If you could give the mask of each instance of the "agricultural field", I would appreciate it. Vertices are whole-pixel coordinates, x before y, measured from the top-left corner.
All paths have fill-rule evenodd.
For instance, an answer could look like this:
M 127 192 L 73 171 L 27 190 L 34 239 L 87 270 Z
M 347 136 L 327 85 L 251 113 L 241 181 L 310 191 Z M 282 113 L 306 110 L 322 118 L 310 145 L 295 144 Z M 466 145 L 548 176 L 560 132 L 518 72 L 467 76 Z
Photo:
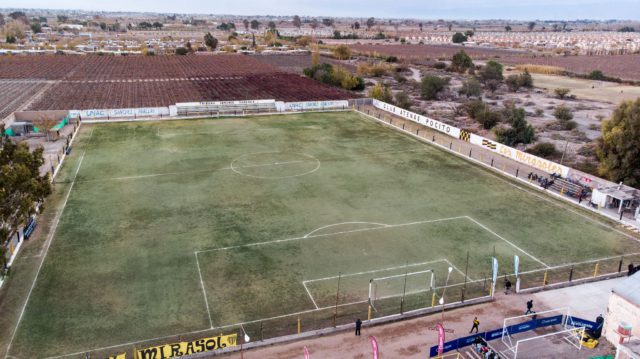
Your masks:
M 532 74 L 536 87 L 545 89 L 552 95 L 555 88 L 567 88 L 571 90 L 571 94 L 575 95 L 578 99 L 586 99 L 596 101 L 608 102 L 616 105 L 623 101 L 633 101 L 640 97 L 640 87 L 636 86 L 620 85 L 612 82 L 596 81 L 577 78 L 572 78 L 564 76 L 560 76 L 537 74 Z
M 474 59 L 489 59 L 497 57 L 526 55 L 527 52 L 513 50 L 490 48 L 470 47 L 466 47 L 459 45 L 393 45 L 371 44 L 353 44 L 349 47 L 357 53 L 361 53 L 366 55 L 376 53 L 386 56 L 395 56 L 399 58 L 403 58 L 415 60 L 423 60 L 427 58 L 431 60 L 437 60 L 441 58 L 449 59 L 456 53 L 463 50 Z
M 192 79 L 185 79 L 154 81 L 126 81 L 90 82 L 60 81 L 29 107 L 30 110 L 89 109 L 155 107 L 172 105 L 178 102 L 239 100 L 274 99 L 282 101 L 306 101 L 348 99 L 354 96 L 349 93 L 298 75 L 287 73 L 271 73 L 215 78 L 211 77 Z
M 548 57 L 524 57 L 512 56 L 504 57 L 497 60 L 510 65 L 527 64 L 531 64 L 560 67 L 569 72 L 573 73 L 586 75 L 595 70 L 600 70 L 607 76 L 630 81 L 640 81 L 640 54 L 630 54 L 628 55 L 594 56 L 588 56 L 582 55 L 578 56 Z
M 374 317 L 396 313 L 401 297 L 406 294 L 405 310 L 424 307 L 443 294 L 443 285 L 450 284 L 447 296 L 459 299 L 463 281 L 469 285 L 467 295 L 487 295 L 486 282 L 492 255 L 499 259 L 501 276 L 512 272 L 514 254 L 520 257 L 521 271 L 544 271 L 562 264 L 640 253 L 640 244 L 628 235 L 578 209 L 525 188 L 451 154 L 396 131 L 353 111 L 254 117 L 83 125 L 72 153 L 56 180 L 56 190 L 44 214 L 57 213 L 48 230 L 37 233 L 22 253 L 16 270 L 19 276 L 37 266 L 37 274 L 25 308 L 0 318 L 0 346 L 9 345 L 8 358 L 109 356 L 132 348 L 239 331 L 240 324 L 253 339 L 295 333 L 296 318 L 301 318 L 305 330 L 330 326 L 335 312 L 338 325 L 366 315 L 368 300 L 374 305 Z M 16 333 L 5 327 L 19 317 Z M 13 291 L 25 293 L 15 281 L 9 283 Z M 448 266 L 453 270 L 447 282 Z
M 187 56 L 0 56 L 0 74 L 7 79 L 4 83 L 31 83 L 43 78 L 57 81 L 36 101 L 28 106 L 28 110 L 71 110 L 148 107 L 168 106 L 180 102 L 261 99 L 274 99 L 283 101 L 334 100 L 352 98 L 352 94 L 279 69 L 249 56 L 239 55 L 193 55 Z M 6 111 L 12 111 L 10 106 Z
M 0 105 L 0 121 L 12 113 L 25 103 L 30 98 L 36 94 L 43 86 L 44 82 L 40 81 L 8 80 L 0 80 Z

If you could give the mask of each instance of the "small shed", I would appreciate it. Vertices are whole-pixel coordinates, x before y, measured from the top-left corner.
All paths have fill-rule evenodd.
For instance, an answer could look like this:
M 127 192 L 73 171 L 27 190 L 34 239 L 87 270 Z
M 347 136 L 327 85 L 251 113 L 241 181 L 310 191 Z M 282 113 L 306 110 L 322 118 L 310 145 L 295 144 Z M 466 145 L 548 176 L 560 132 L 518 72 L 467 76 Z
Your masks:
M 616 345 L 627 343 L 633 338 L 640 338 L 640 272 L 637 272 L 620 283 L 612 289 L 610 296 L 605 319 L 603 334 L 608 341 Z
M 636 212 L 636 210 L 640 201 L 640 192 L 634 188 L 623 185 L 621 182 L 619 185 L 607 187 L 595 188 L 592 193 L 591 202 L 602 208 L 616 208 L 618 213 L 625 209 L 630 209 Z

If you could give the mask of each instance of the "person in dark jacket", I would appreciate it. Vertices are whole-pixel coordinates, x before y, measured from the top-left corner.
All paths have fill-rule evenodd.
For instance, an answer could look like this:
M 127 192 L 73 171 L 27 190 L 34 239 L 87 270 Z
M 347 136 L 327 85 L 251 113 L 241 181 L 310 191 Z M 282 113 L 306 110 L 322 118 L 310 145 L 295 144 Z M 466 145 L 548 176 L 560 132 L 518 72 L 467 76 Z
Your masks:
M 361 335 L 361 331 L 362 321 L 358 318 L 355 323 L 355 334 L 356 336 L 360 336 Z

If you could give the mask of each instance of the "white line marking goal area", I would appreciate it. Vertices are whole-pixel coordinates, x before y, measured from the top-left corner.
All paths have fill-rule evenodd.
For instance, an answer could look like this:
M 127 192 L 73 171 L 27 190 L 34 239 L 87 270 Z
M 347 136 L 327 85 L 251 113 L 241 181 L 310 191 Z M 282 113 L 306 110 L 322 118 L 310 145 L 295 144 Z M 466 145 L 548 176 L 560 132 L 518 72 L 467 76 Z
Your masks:
M 490 258 L 495 254 L 507 271 L 512 272 L 514 254 L 519 255 L 522 270 L 543 269 L 549 266 L 510 240 L 502 236 L 468 215 L 393 224 L 355 221 L 323 226 L 303 236 L 201 250 L 195 253 L 203 290 L 206 298 L 207 312 L 211 313 L 212 327 L 285 315 L 295 312 L 318 310 L 338 304 L 343 305 L 367 301 L 369 296 L 369 282 L 373 281 L 375 299 L 399 297 L 408 294 L 432 291 L 432 275 L 435 288 L 445 285 L 449 266 L 453 269 L 447 284 L 458 284 L 490 277 Z M 225 284 L 232 275 L 234 283 L 233 287 Z M 469 261 L 467 265 L 467 250 L 469 250 Z

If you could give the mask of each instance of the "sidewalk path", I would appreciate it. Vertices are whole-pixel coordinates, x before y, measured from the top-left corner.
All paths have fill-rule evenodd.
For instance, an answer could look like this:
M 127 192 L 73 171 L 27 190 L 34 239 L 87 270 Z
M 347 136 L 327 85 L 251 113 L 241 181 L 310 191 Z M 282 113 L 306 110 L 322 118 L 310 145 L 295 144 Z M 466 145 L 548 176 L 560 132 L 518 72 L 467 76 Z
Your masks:
M 356 337 L 351 331 L 280 345 L 250 350 L 244 353 L 245 359 L 294 359 L 303 358 L 303 347 L 307 346 L 311 354 L 311 358 L 345 358 L 362 359 L 371 357 L 371 349 L 368 336 L 373 334 L 378 340 L 381 358 L 392 358 L 423 359 L 428 357 L 429 347 L 437 344 L 437 334 L 433 329 L 440 320 L 442 315 L 432 315 L 369 328 L 363 327 L 362 336 Z M 453 330 L 453 333 L 447 333 L 447 340 L 467 336 L 473 320 L 476 315 L 480 322 L 480 331 L 502 328 L 504 317 L 522 315 L 526 309 L 526 300 L 534 299 L 534 310 L 539 312 L 548 309 L 570 306 L 572 315 L 595 321 L 597 315 L 605 313 L 611 289 L 624 278 L 615 279 L 531 294 L 520 295 L 499 293 L 494 302 L 444 312 L 444 321 L 447 331 Z M 223 356 L 227 358 L 240 358 L 239 352 Z

